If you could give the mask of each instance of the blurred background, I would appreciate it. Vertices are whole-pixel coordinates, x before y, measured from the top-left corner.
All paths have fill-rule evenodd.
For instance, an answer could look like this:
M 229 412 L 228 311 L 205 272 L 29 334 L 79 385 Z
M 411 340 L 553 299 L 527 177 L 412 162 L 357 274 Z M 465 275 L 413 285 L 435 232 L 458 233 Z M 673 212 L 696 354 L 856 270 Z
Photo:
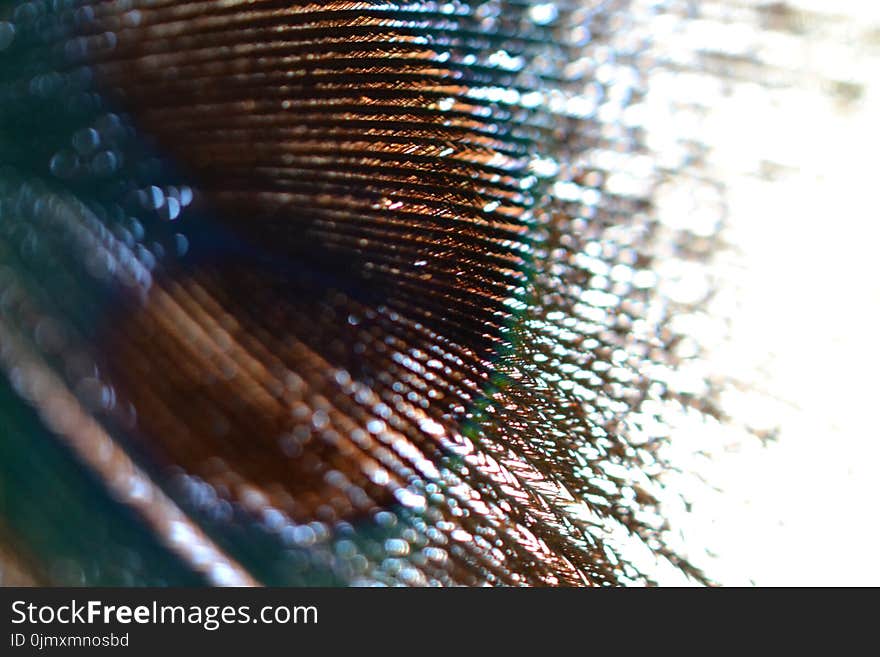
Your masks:
M 722 439 L 723 449 L 702 471 L 724 494 L 695 498 L 691 521 L 718 553 L 716 568 L 720 582 L 765 585 L 877 585 L 880 569 L 874 555 L 880 537 L 874 492 L 880 447 L 880 433 L 873 419 L 880 356 L 872 344 L 880 326 L 880 285 L 870 263 L 878 235 L 875 174 L 880 135 L 876 122 L 880 99 L 880 4 L 858 0 L 830 3 L 808 0 L 784 2 L 688 2 L 697 19 L 674 24 L 663 43 L 690 64 L 695 52 L 706 73 L 660 78 L 660 87 L 685 103 L 696 95 L 705 102 L 704 86 L 714 90 L 710 107 L 666 114 L 660 125 L 686 121 L 693 137 L 709 146 L 706 175 L 723 183 L 726 212 L 721 238 L 729 247 L 714 259 L 715 274 L 723 290 L 712 302 L 709 312 L 728 317 L 729 340 L 713 351 L 713 370 L 726 372 L 741 383 L 724 393 L 728 413 L 747 425 L 771 431 L 773 439 L 762 446 L 750 440 Z M 662 212 L 676 213 L 678 204 L 695 202 L 690 195 L 673 190 L 659 201 Z M 663 20 L 653 33 L 663 33 Z

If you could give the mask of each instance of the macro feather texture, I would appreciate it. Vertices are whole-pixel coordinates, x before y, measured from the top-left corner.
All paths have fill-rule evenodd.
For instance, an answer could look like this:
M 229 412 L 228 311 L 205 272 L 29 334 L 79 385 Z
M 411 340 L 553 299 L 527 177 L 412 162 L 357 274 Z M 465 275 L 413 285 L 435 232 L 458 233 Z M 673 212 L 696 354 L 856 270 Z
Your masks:
M 724 198 L 715 180 L 697 177 L 705 146 L 684 136 L 674 146 L 650 144 L 641 119 L 647 71 L 661 65 L 637 17 L 662 12 L 660 4 L 613 0 L 400 2 L 268 0 L 30 0 L 0 3 L 0 390 L 2 516 L 0 558 L 28 580 L 62 584 L 595 585 L 653 583 L 663 563 L 699 583 L 712 581 L 683 552 L 663 509 L 679 493 L 664 484 L 669 411 L 708 423 L 721 421 L 716 373 L 680 377 L 682 332 L 674 319 L 708 302 L 710 283 L 681 299 L 658 284 L 658 262 L 676 261 L 703 280 L 703 262 L 716 250 Z M 657 220 L 653 202 L 669 176 L 688 175 L 717 210 L 700 228 L 671 229 Z
M 186 526 L 207 527 L 224 564 L 198 564 L 165 523 L 157 538 L 188 566 L 221 583 L 224 577 L 286 583 L 611 584 L 648 578 L 604 539 L 608 526 L 618 527 L 699 580 L 702 576 L 665 544 L 652 490 L 661 471 L 651 435 L 635 437 L 627 417 L 647 400 L 677 395 L 647 374 L 651 367 L 670 365 L 662 321 L 646 316 L 652 254 L 645 196 L 611 191 L 595 153 L 638 153 L 638 130 L 595 118 L 598 106 L 625 107 L 638 92 L 631 52 L 609 50 L 627 3 L 450 3 L 134 2 L 17 3 L 10 15 L 16 38 L 6 52 L 4 123 L 30 139 L 14 144 L 4 200 L 10 297 L 3 330 L 15 344 L 6 365 L 49 428 L 82 459 L 106 440 L 149 486 L 169 491 L 165 513 L 189 513 Z M 51 417 L 56 395 L 41 382 L 49 376 L 95 427 L 86 437 Z M 92 463 L 100 479 L 116 479 L 119 462 Z M 598 79 L 598 67 L 618 67 L 619 78 Z

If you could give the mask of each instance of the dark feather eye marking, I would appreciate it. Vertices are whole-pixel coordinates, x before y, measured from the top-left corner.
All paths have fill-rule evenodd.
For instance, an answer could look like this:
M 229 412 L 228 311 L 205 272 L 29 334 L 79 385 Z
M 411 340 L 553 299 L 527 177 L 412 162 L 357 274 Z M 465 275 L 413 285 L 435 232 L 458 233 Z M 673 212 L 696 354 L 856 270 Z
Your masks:
M 416 2 L 108 1 L 18 2 L 8 18 L 16 33 L 10 52 L 20 73 L 9 73 L 2 92 L 17 103 L 0 114 L 32 135 L 48 124 L 52 98 L 65 98 L 54 121 L 29 148 L 1 132 L 17 183 L 2 199 L 50 237 L 37 240 L 59 263 L 54 273 L 3 248 L 8 270 L 41 289 L 28 298 L 34 309 L 11 324 L 26 334 L 48 316 L 66 340 L 68 360 L 54 360 L 45 344 L 30 345 L 92 408 L 99 424 L 242 565 L 270 583 L 611 584 L 648 579 L 607 539 L 614 527 L 699 580 L 703 576 L 667 545 L 655 494 L 663 467 L 650 437 L 630 417 L 646 401 L 677 397 L 648 373 L 675 360 L 664 348 L 673 337 L 649 311 L 651 253 L 647 195 L 608 187 L 602 159 L 639 151 L 639 131 L 596 116 L 599 105 L 624 109 L 637 92 L 636 68 L 615 64 L 607 46 L 627 3 Z M 52 307 L 65 285 L 77 293 Z M 9 227 L 7 245 L 24 239 Z

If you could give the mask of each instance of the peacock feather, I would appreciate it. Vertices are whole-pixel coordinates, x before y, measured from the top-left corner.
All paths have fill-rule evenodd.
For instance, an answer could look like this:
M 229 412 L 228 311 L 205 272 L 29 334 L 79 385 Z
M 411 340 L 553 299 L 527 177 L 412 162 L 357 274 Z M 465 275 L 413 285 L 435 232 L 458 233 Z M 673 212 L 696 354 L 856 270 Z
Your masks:
M 664 268 L 673 261 L 691 282 L 703 280 L 723 216 L 723 189 L 701 170 L 706 145 L 684 133 L 673 143 L 652 143 L 647 125 L 649 71 L 704 71 L 713 61 L 661 59 L 647 26 L 659 16 L 686 22 L 679 3 L 603 0 L 524 1 L 31 0 L 0 2 L 0 546 L 0 562 L 15 581 L 58 584 L 491 585 L 615 585 L 653 582 L 670 568 L 699 583 L 712 580 L 692 563 L 665 511 L 681 497 L 665 478 L 681 467 L 663 449 L 675 436 L 669 414 L 711 427 L 727 420 L 717 406 L 718 373 L 684 377 L 681 345 L 693 343 L 677 319 L 704 306 L 713 294 L 710 282 L 682 295 L 663 287 Z M 663 223 L 655 202 L 676 175 L 716 208 L 697 225 Z

